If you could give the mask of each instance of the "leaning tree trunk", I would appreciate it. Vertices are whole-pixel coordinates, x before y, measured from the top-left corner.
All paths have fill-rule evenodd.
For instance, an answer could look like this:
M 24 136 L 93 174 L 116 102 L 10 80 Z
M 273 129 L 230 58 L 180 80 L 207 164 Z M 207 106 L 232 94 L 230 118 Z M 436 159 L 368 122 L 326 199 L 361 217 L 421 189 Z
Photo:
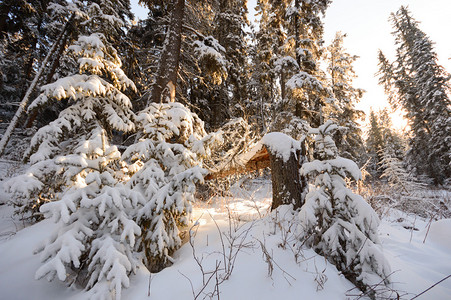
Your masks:
M 64 36 L 70 22 L 72 22 L 74 16 L 73 14 L 66 23 L 57 39 L 42 63 L 40 68 L 38 72 L 35 76 L 31 84 L 27 90 L 25 95 L 19 105 L 19 107 L 10 123 L 0 142 L 0 156 L 2 155 L 11 136 L 13 131 L 16 127 L 19 120 L 28 103 L 30 96 L 37 84 L 39 79 L 41 76 L 50 58 L 56 50 L 57 46 L 61 40 L 63 36 Z
M 49 72 L 44 82 L 47 84 L 51 83 L 52 80 L 54 75 L 55 75 L 56 71 L 60 64 L 60 60 L 63 54 L 67 44 L 69 36 L 68 34 L 65 34 L 63 40 L 60 45 L 58 49 L 58 51 L 54 56 L 53 61 L 50 66 Z M 38 115 L 38 109 L 35 109 L 26 122 L 25 128 L 31 128 Z
M 180 58 L 181 44 L 181 39 L 185 5 L 185 0 L 174 0 L 171 16 L 171 20 L 169 26 L 161 56 L 157 72 L 156 80 L 152 87 L 151 96 L 148 102 L 153 102 L 157 103 L 164 102 L 174 102 L 175 100 L 176 85 Z

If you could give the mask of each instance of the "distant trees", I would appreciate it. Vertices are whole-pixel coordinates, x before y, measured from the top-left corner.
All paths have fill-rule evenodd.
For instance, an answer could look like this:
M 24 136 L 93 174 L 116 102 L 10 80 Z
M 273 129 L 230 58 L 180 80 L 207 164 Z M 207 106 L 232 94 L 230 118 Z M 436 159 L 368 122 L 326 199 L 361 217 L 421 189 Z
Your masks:
M 366 152 L 370 161 L 368 165 L 368 171 L 377 178 L 382 175 L 385 167 L 380 166 L 384 157 L 384 152 L 389 151 L 391 156 L 400 160 L 404 161 L 405 155 L 407 149 L 406 138 L 404 137 L 398 132 L 392 128 L 391 118 L 386 108 L 377 112 L 370 110 L 368 135 L 366 141 Z
M 384 87 L 389 99 L 390 104 L 394 107 L 402 107 L 405 111 L 411 130 L 411 136 L 409 140 L 410 148 L 407 155 L 408 164 L 419 174 L 424 174 L 434 179 L 436 184 L 443 183 L 446 179 L 451 177 L 451 153 L 449 149 L 451 142 L 451 117 L 449 91 L 449 76 L 437 61 L 437 56 L 433 49 L 433 43 L 429 38 L 419 27 L 419 23 L 414 20 L 406 7 L 402 7 L 390 16 L 394 31 L 395 42 L 397 46 L 396 59 L 391 63 L 381 51 L 379 55 L 379 76 L 380 82 Z

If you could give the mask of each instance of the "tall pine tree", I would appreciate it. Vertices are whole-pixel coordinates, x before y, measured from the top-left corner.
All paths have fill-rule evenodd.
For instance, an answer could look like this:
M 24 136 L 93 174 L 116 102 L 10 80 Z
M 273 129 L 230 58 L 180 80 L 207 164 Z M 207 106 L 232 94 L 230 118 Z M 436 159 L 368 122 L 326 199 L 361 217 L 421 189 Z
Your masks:
M 418 174 L 425 174 L 433 178 L 436 184 L 443 183 L 446 179 L 451 177 L 451 153 L 448 148 L 451 143 L 451 115 L 448 80 L 449 76 L 443 68 L 437 61 L 437 56 L 433 48 L 433 43 L 429 38 L 419 27 L 419 22 L 415 21 L 406 7 L 401 7 L 396 13 L 392 13 L 390 19 L 394 29 L 394 35 L 397 47 L 396 58 L 395 62 L 389 62 L 382 52 L 379 53 L 379 67 L 380 83 L 384 86 L 392 106 L 404 108 L 411 129 L 410 148 L 408 156 L 411 167 L 415 169 Z
M 331 112 L 329 112 L 329 118 L 334 120 L 343 129 L 338 131 L 335 136 L 335 140 L 340 156 L 357 161 L 361 157 L 364 152 L 364 145 L 362 137 L 362 132 L 357 122 L 364 117 L 364 112 L 355 108 L 355 106 L 360 100 L 363 94 L 363 90 L 352 86 L 352 81 L 356 76 L 352 65 L 358 57 L 347 53 L 343 45 L 344 39 L 347 35 L 338 32 L 333 40 L 331 45 L 327 47 L 326 60 L 328 63 L 328 73 L 330 77 L 330 85 L 336 102 Z

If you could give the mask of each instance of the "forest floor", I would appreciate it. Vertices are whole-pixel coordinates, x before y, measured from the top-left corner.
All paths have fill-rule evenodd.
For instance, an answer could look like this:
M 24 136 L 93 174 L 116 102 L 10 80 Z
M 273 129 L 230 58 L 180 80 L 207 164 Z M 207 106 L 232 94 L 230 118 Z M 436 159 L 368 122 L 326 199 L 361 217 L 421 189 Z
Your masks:
M 338 272 L 336 268 L 310 249 L 296 246 L 295 225 L 294 217 L 289 207 L 282 207 L 270 213 L 271 193 L 271 181 L 266 179 L 258 178 L 234 185 L 231 197 L 216 197 L 207 202 L 195 203 L 192 226 L 185 231 L 185 245 L 175 253 L 173 265 L 153 275 L 143 266 L 139 267 L 136 274 L 132 276 L 130 287 L 122 292 L 122 299 L 150 299 L 154 300 L 173 299 L 228 299 L 232 300 L 269 299 L 365 299 L 357 289 Z M 451 274 L 451 218 L 434 221 L 393 209 L 384 211 L 379 232 L 383 251 L 392 268 L 391 289 L 387 290 L 393 299 L 411 299 Z M 40 264 L 40 257 L 32 253 L 51 233 L 54 225 L 49 219 L 28 227 L 13 214 L 13 207 L 0 204 L 0 299 L 11 300 L 18 299 L 87 299 L 87 292 L 58 281 L 34 280 L 34 274 Z M 427 299 L 442 300 L 451 299 L 451 277 L 414 299 Z M 13 166 L 7 161 L 0 161 L 0 180 L 21 169 L 19 165 Z M 1 192 L 0 203 L 8 200 Z

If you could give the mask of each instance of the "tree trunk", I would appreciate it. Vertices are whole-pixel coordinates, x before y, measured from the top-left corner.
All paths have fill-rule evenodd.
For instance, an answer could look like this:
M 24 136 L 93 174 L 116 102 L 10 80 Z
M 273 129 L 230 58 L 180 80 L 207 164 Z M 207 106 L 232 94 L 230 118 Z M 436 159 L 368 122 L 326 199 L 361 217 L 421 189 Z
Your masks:
M 155 82 L 152 87 L 151 97 L 148 102 L 153 102 L 157 103 L 164 102 L 174 102 L 175 100 L 176 85 L 177 81 L 181 47 L 181 38 L 183 23 L 185 4 L 185 0 L 174 0 L 174 4 L 172 10 L 171 19 L 162 52 Z
M 303 144 L 302 150 L 295 153 L 292 152 L 288 161 L 284 162 L 282 158 L 273 153 L 267 147 L 270 157 L 270 161 L 272 177 L 273 200 L 272 202 L 271 211 L 281 205 L 288 204 L 293 204 L 294 209 L 298 209 L 304 204 L 307 187 L 307 181 L 305 177 L 300 175 L 299 169 L 305 161 L 305 148 Z
M 16 127 L 19 120 L 28 103 L 30 96 L 37 84 L 39 79 L 43 72 L 51 56 L 53 55 L 69 24 L 73 19 L 74 15 L 68 20 L 54 44 L 45 58 L 38 72 L 35 76 L 33 81 L 29 87 L 19 106 L 19 107 L 10 123 L 0 141 L 0 156 L 2 155 L 10 138 L 13 131 Z
M 299 0 L 295 0 L 295 4 L 296 14 L 294 15 L 295 43 L 295 52 L 296 60 L 298 64 L 299 68 L 303 68 L 301 66 L 301 59 L 300 54 L 298 50 L 301 46 L 300 44 L 301 34 L 301 30 L 299 22 L 300 21 L 299 14 L 300 5 Z
M 7 37 L 7 30 L 8 32 L 7 25 L 7 21 L 10 8 L 7 4 L 3 3 L 3 6 L 1 7 L 0 14 L 0 39 L 2 40 Z
M 282 67 L 281 72 L 280 84 L 281 88 L 281 95 L 282 103 L 286 98 L 286 94 L 285 77 L 285 73 Z
M 54 58 L 52 64 L 50 65 L 50 69 L 44 84 L 50 84 L 52 80 L 55 73 L 60 64 L 60 60 L 66 47 L 69 35 L 65 34 L 62 42 L 58 49 L 58 51 Z M 29 117 L 26 123 L 25 127 L 27 128 L 31 128 L 38 115 L 38 109 L 35 109 Z

